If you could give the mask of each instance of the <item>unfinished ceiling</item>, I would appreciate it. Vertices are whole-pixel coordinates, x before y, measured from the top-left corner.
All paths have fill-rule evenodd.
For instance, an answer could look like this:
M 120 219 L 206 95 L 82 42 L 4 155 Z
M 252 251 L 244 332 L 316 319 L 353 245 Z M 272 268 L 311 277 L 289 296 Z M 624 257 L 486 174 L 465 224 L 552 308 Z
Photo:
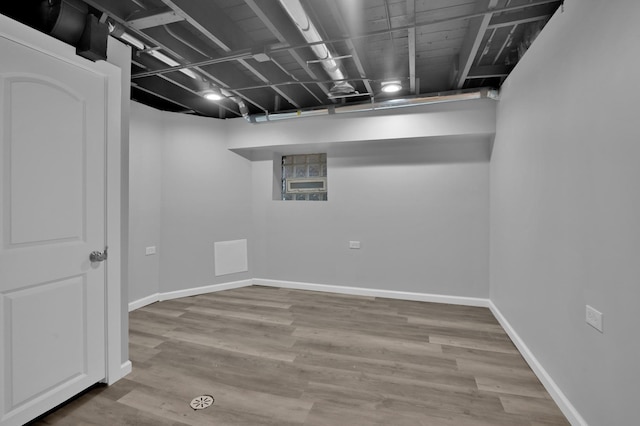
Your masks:
M 233 118 L 312 109 L 335 105 L 367 102 L 484 87 L 498 88 L 547 21 L 561 4 L 560 0 L 85 0 L 96 14 L 110 23 L 111 34 L 132 45 L 132 99 L 160 109 L 221 118 Z M 392 93 L 382 91 L 384 85 L 393 81 L 400 83 L 399 91 Z

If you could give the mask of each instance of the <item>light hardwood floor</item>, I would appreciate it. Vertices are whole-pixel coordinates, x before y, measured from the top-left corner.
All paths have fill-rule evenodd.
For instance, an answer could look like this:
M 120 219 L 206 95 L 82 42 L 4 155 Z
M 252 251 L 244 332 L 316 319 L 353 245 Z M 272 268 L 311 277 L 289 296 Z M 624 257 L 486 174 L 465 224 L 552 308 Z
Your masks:
M 134 372 L 111 387 L 98 387 L 41 419 L 35 424 L 77 425 L 320 425 L 566 425 L 567 421 L 488 309 L 254 286 L 152 304 L 130 314 L 130 356 Z M 216 402 L 207 409 L 196 411 L 189 407 L 189 402 L 198 395 L 212 395 Z

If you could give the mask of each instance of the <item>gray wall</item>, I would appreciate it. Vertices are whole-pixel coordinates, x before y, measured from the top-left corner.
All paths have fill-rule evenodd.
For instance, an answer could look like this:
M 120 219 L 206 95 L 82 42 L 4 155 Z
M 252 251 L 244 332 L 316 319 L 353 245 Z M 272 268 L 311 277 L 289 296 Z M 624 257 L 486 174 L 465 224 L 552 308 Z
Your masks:
M 158 111 L 133 102 L 132 107 L 130 154 L 130 275 L 129 303 L 156 294 L 252 278 L 251 272 L 215 277 L 213 242 L 250 238 L 252 229 L 251 206 L 251 167 L 249 161 L 226 149 L 224 122 L 220 121 Z M 145 256 L 145 247 L 156 246 L 157 255 Z
M 640 129 L 638 125 L 640 89 L 635 76 L 640 64 L 638 55 L 640 3 L 634 0 L 606 2 L 591 0 L 567 0 L 564 14 L 555 15 L 503 86 L 498 112 L 497 133 L 491 161 L 491 298 L 551 376 L 590 425 L 638 425 L 640 406 L 638 397 L 640 346 L 638 337 L 640 288 L 640 190 Z M 604 334 L 600 333 L 585 323 L 585 303 L 604 313 Z
M 328 202 L 273 201 L 272 196 L 272 181 L 273 169 L 271 161 L 254 161 L 253 166 L 253 207 L 255 234 L 253 263 L 255 278 L 471 297 L 488 297 L 488 172 L 489 138 L 483 137 L 425 139 L 411 143 L 371 144 L 365 147 L 346 149 L 328 148 Z M 348 249 L 349 240 L 361 241 L 361 250 Z
M 414 125 L 405 140 L 369 141 L 358 140 L 373 118 L 380 119 L 380 113 L 349 115 L 350 119 L 323 117 L 278 123 L 276 134 L 264 134 L 273 124 L 254 126 L 240 120 L 222 121 L 162 112 L 133 103 L 131 131 L 131 280 L 129 302 L 153 295 L 213 284 L 257 278 L 469 297 L 488 297 L 488 163 L 491 134 L 495 126 L 495 102 L 489 99 L 431 106 L 409 114 L 404 110 L 383 113 L 388 126 L 400 128 L 410 120 Z M 301 142 L 292 148 L 308 151 L 305 121 L 331 130 L 337 140 L 315 148 L 329 153 L 329 202 L 285 202 L 273 200 L 273 161 L 250 161 L 228 149 L 229 141 L 268 146 L 267 156 L 273 159 L 272 146 L 286 140 Z M 214 277 L 213 242 L 247 238 L 249 243 L 249 272 Z M 348 250 L 348 240 L 361 240 L 361 250 Z M 145 247 L 156 245 L 159 254 L 145 257 Z M 442 136 L 420 137 L 424 133 Z
M 129 150 L 130 160 L 129 187 L 130 199 L 129 203 L 130 215 L 129 249 L 130 255 L 130 276 L 129 301 L 134 301 L 158 293 L 160 284 L 159 271 L 159 260 L 162 248 L 160 242 L 160 233 L 162 209 L 162 155 L 164 144 L 164 126 L 161 112 L 134 102 L 131 105 L 130 146 Z M 158 251 L 156 255 L 145 256 L 145 248 L 155 245 Z
M 253 277 L 250 258 L 248 272 L 215 277 L 214 264 L 214 242 L 245 239 L 251 242 L 252 225 L 251 208 L 251 165 L 248 160 L 228 150 L 226 146 L 226 132 L 223 120 L 216 120 L 179 114 L 163 113 L 162 118 L 164 144 L 162 176 L 162 224 L 160 238 L 160 292 L 168 292 L 215 284 L 248 279 Z

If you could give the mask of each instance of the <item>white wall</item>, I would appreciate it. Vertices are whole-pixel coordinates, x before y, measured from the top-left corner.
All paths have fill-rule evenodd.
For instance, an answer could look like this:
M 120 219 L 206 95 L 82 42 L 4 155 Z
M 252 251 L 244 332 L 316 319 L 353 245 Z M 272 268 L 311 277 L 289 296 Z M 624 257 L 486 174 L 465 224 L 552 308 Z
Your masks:
M 567 0 L 564 13 L 554 16 L 503 86 L 498 111 L 497 133 L 491 161 L 491 298 L 581 415 L 591 425 L 636 425 L 640 416 L 638 389 L 640 378 L 639 302 L 640 298 L 640 192 L 637 187 L 640 180 L 640 128 L 638 124 L 640 89 L 635 74 L 640 66 L 638 47 L 640 43 L 640 1 L 625 1 Z M 585 304 L 590 305 L 604 313 L 604 334 L 585 324 Z
M 130 114 L 130 97 L 131 87 L 129 83 L 131 74 L 131 48 L 127 45 L 112 37 L 108 37 L 107 44 L 108 62 L 119 67 L 121 74 L 121 157 L 120 206 L 121 213 L 120 218 L 120 236 L 121 288 L 121 363 L 129 362 L 128 345 L 128 319 L 129 259 L 129 149 L 129 140 L 130 130 L 129 126 Z
M 255 228 L 254 255 L 254 277 L 264 279 L 470 297 L 488 297 L 488 172 L 489 138 L 485 137 L 426 139 L 408 144 L 371 145 L 348 150 L 328 150 L 328 202 L 281 201 L 272 199 L 272 181 L 273 169 L 271 161 L 254 161 L 253 166 L 253 209 Z M 349 249 L 349 240 L 361 241 L 361 250 Z

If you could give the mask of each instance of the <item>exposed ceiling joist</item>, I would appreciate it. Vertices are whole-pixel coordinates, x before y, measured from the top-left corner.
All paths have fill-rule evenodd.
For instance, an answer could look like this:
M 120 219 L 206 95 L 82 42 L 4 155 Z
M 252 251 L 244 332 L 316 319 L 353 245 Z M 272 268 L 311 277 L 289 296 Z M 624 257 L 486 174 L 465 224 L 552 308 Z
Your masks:
M 469 79 L 479 79 L 499 77 L 506 77 L 510 73 L 514 66 L 500 65 L 487 65 L 473 68 L 466 77 Z
M 455 78 L 454 87 L 458 89 L 462 88 L 470 71 L 479 49 L 481 43 L 492 17 L 491 13 L 486 13 L 481 16 L 470 19 L 466 36 L 460 51 L 457 67 L 458 72 Z M 477 11 L 494 9 L 498 5 L 498 0 L 481 0 L 478 4 Z
M 409 69 L 409 75 L 410 93 L 415 94 L 417 93 L 416 80 L 416 32 L 415 27 L 408 29 L 408 47 Z M 407 15 L 413 17 L 415 24 L 415 0 L 407 0 Z
M 261 0 L 259 4 L 256 0 L 245 0 L 245 2 L 277 39 L 281 43 L 285 45 L 289 43 L 287 38 L 295 37 L 294 32 L 286 30 L 287 26 L 283 24 L 282 20 L 272 14 L 276 5 L 273 0 Z M 315 72 L 309 67 L 307 63 L 296 50 L 291 49 L 287 51 L 307 74 L 312 79 L 319 79 Z M 328 96 L 329 90 L 326 85 L 322 84 L 317 85 L 324 94 Z M 274 24 L 277 18 L 279 25 Z M 288 34 L 285 36 L 285 30 Z
M 326 43 L 345 42 L 351 39 L 364 39 L 381 35 L 385 35 L 391 31 L 399 31 L 426 26 L 435 25 L 452 22 L 473 19 L 471 18 L 483 17 L 488 14 L 514 11 L 529 7 L 531 7 L 532 4 L 517 5 L 474 13 L 461 15 L 440 19 L 419 21 L 408 25 L 396 26 L 391 30 L 387 29 L 379 30 L 358 34 L 353 34 L 349 36 L 332 37 L 322 42 L 295 44 L 286 47 L 276 46 L 269 46 L 267 51 L 272 52 L 278 52 L 286 50 L 294 50 L 306 48 L 315 45 Z M 255 54 L 249 49 L 242 49 L 237 51 L 228 53 L 228 55 L 201 61 L 176 67 L 169 67 L 145 73 L 136 74 L 132 75 L 132 78 L 144 77 L 150 75 L 175 71 L 181 69 L 189 68 L 250 58 Z M 538 0 L 533 5 L 553 3 L 559 3 L 559 0 Z M 88 3 L 95 2 L 95 0 L 86 0 Z
M 132 85 L 137 100 L 160 109 L 223 118 L 280 112 L 289 112 L 328 107 L 330 95 L 340 81 L 361 92 L 355 98 L 340 96 L 342 104 L 361 104 L 380 89 L 379 84 L 388 80 L 401 80 L 405 90 L 384 96 L 390 99 L 423 93 L 439 93 L 465 87 L 499 87 L 539 29 L 561 4 L 560 0 L 225 0 L 84 0 L 92 7 L 91 13 L 101 12 L 113 27 L 112 35 L 134 46 L 133 53 Z M 323 46 L 336 50 L 331 55 L 332 64 L 324 63 L 319 51 Z M 202 96 L 208 91 L 219 91 L 223 98 L 212 102 Z M 306 37 L 305 25 L 317 27 L 319 37 Z M 341 67 L 341 76 L 337 77 L 331 70 Z M 460 71 L 451 72 L 453 62 Z
M 135 89 L 140 90 L 155 97 L 163 100 L 172 104 L 180 107 L 184 109 L 184 111 L 195 112 L 192 108 L 180 102 L 160 94 L 156 91 L 148 89 L 142 86 L 138 85 L 134 83 L 132 86 Z
M 489 29 L 522 24 L 547 19 L 554 13 L 557 8 L 557 4 L 540 4 L 507 13 L 503 13 L 493 16 L 488 26 Z
M 232 44 L 239 45 L 246 45 L 250 43 L 241 43 L 245 37 L 242 31 L 226 18 L 223 13 L 214 12 L 215 10 L 214 5 L 210 5 L 209 13 L 205 15 L 198 13 L 197 2 L 176 0 L 160 0 L 166 5 L 182 16 L 184 16 L 186 21 L 195 28 L 203 35 L 226 53 L 232 52 Z M 261 63 L 251 64 L 246 60 L 249 58 L 241 58 L 236 61 L 262 82 L 267 83 L 280 80 L 282 77 L 277 70 Z M 287 93 L 275 85 L 270 88 L 296 108 L 300 108 L 300 104 L 296 101 L 291 93 Z M 223 39 L 219 34 L 229 35 Z M 214 35 L 213 28 L 218 33 Z
M 183 17 L 185 21 L 186 21 L 221 49 L 226 52 L 230 52 L 232 49 L 223 41 L 217 37 L 192 16 L 198 16 L 189 10 L 190 13 L 184 10 L 171 0 L 160 0 L 173 11 Z M 225 20 L 220 20 L 220 22 L 213 22 L 212 25 L 224 24 Z
M 286 94 L 286 93 L 276 86 L 271 84 L 271 80 L 265 77 L 262 73 L 257 70 L 244 59 L 237 61 L 245 66 L 249 70 L 254 74 L 262 81 L 270 87 L 279 95 L 285 99 L 292 105 L 297 108 L 300 108 L 300 105 L 290 96 Z
M 139 30 L 165 25 L 184 20 L 184 18 L 173 11 L 164 12 L 156 14 L 141 18 L 131 20 L 127 21 L 128 25 L 132 28 Z

